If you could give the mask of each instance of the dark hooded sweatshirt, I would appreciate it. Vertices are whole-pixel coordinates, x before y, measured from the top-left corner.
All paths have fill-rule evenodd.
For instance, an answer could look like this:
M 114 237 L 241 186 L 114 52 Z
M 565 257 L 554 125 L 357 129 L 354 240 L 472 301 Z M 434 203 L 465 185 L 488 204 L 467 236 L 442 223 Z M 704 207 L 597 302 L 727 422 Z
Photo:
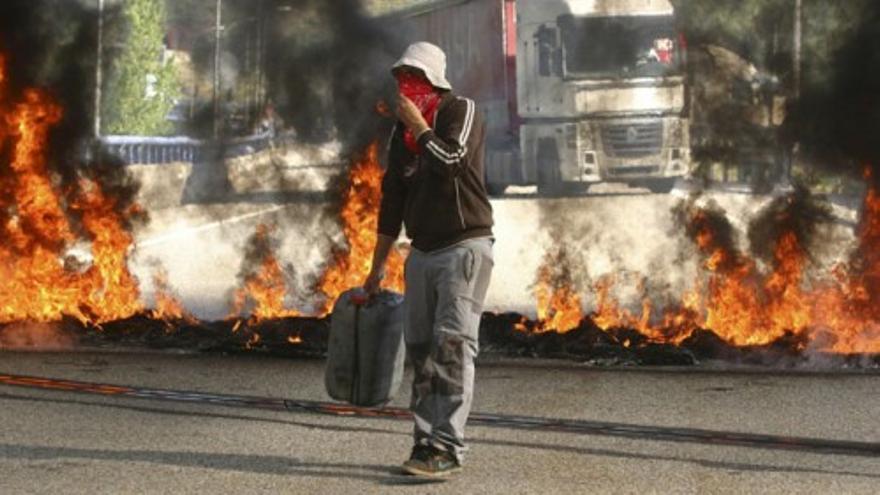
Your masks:
M 381 206 L 378 225 L 378 233 L 395 238 L 399 236 L 402 223 L 416 250 L 427 252 L 445 248 L 468 239 L 492 236 L 492 212 L 484 182 L 484 151 L 485 127 L 481 113 L 472 100 L 445 93 L 437 111 L 432 129 L 418 137 L 420 153 L 410 153 L 403 141 L 404 126 L 399 122 L 392 136 L 389 147 L 388 168 L 383 179 Z

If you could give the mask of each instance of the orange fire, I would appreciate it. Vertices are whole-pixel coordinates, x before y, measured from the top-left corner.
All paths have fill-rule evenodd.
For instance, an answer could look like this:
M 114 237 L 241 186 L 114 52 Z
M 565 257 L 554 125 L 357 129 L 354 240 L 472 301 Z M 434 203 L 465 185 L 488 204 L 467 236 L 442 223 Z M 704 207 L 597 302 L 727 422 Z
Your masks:
M 21 321 L 47 322 L 60 320 L 65 314 L 86 323 L 99 323 L 128 317 L 142 310 L 136 278 L 128 271 L 127 262 L 133 239 L 124 226 L 135 210 L 122 211 L 116 199 L 105 194 L 97 182 L 83 178 L 78 184 L 62 191 L 58 178 L 51 174 L 46 162 L 49 131 L 63 116 L 62 110 L 43 90 L 25 89 L 18 101 L 10 101 L 4 84 L 7 77 L 4 57 L 0 58 L 0 146 L 9 149 L 11 161 L 2 166 L 7 169 L 0 184 L 3 190 L 0 216 L 3 232 L 0 251 L 0 322 Z M 88 244 L 92 261 L 77 259 L 70 250 L 80 244 Z M 81 228 L 75 228 L 71 218 L 78 218 Z
M 612 294 L 616 281 L 614 276 L 603 277 L 593 287 L 597 297 L 596 311 L 590 317 L 599 329 L 631 328 L 639 331 L 652 341 L 679 344 L 699 329 L 709 329 L 733 346 L 767 345 L 790 333 L 804 337 L 812 350 L 840 353 L 880 353 L 880 252 L 876 248 L 880 243 L 880 191 L 867 170 L 869 186 L 865 197 L 858 235 L 859 244 L 849 264 L 837 266 L 825 278 L 807 281 L 808 253 L 795 231 L 783 231 L 775 240 L 768 270 L 761 272 L 756 261 L 732 248 L 729 225 L 720 224 L 708 211 L 693 206 L 686 214 L 689 231 L 703 260 L 704 272 L 691 289 L 683 294 L 679 303 L 653 315 L 655 304 L 645 296 L 639 316 L 621 306 Z M 555 325 L 558 320 L 568 318 L 569 324 L 580 315 L 579 299 L 570 280 L 549 291 L 547 282 L 551 267 L 567 261 L 550 256 L 538 272 L 538 323 L 551 318 L 550 324 L 540 323 L 539 327 L 565 332 L 576 326 Z M 547 309 L 559 304 L 555 294 L 566 294 L 565 299 L 579 302 L 562 315 Z
M 759 296 L 758 283 L 755 262 L 747 258 L 730 246 L 730 240 L 720 232 L 706 211 L 694 208 L 690 213 L 689 224 L 694 231 L 694 240 L 704 260 L 703 265 L 708 274 L 708 283 L 699 305 L 701 309 L 698 320 L 695 325 L 689 325 L 692 331 L 694 327 L 709 328 L 726 340 L 736 345 L 761 344 L 771 341 L 776 337 L 768 337 L 766 341 L 761 341 L 764 334 L 759 313 L 762 306 Z
M 535 332 L 555 331 L 561 333 L 566 333 L 578 327 L 583 318 L 582 301 L 575 289 L 571 274 L 565 269 L 568 265 L 566 252 L 562 249 L 545 255 L 544 262 L 538 272 L 538 279 L 534 288 L 534 292 L 537 300 L 537 311 L 538 323 L 535 328 Z
M 92 181 L 81 181 L 80 186 L 82 192 L 72 205 L 73 209 L 80 212 L 83 225 L 91 241 L 91 248 L 94 261 L 87 273 L 86 294 L 89 305 L 99 322 L 103 322 L 125 318 L 143 310 L 137 280 L 128 269 L 127 263 L 130 250 L 134 243 L 133 237 L 124 225 L 125 218 L 118 210 L 116 200 L 103 194 L 99 185 Z M 134 214 L 132 209 L 126 214 Z
M 871 299 L 877 297 L 868 280 L 874 266 L 869 258 L 876 258 L 873 248 L 880 239 L 880 231 L 877 227 L 880 209 L 875 187 L 870 187 L 865 199 L 862 226 L 859 233 L 860 246 L 856 252 L 856 260 L 867 262 L 848 267 L 838 267 L 822 280 L 808 284 L 806 280 L 808 253 L 793 231 L 783 231 L 775 241 L 771 270 L 765 274 L 758 273 L 754 261 L 733 253 L 717 254 L 706 249 L 706 243 L 697 242 L 706 258 L 710 272 L 709 289 L 702 302 L 705 317 L 695 323 L 700 327 L 710 329 L 733 345 L 758 345 L 771 343 L 789 332 L 806 336 L 815 350 L 848 353 L 880 353 L 880 334 Z M 713 271 L 711 261 L 722 259 Z
M 334 250 L 331 262 L 318 281 L 317 290 L 325 298 L 318 314 L 324 315 L 328 314 L 337 298 L 345 291 L 363 284 L 371 268 L 373 251 L 377 242 L 378 215 L 381 201 L 381 184 L 384 173 L 378 159 L 378 144 L 373 143 L 359 159 L 354 163 L 349 171 L 347 185 L 343 195 L 340 217 L 344 236 L 347 243 L 346 247 Z M 403 269 L 404 263 L 403 255 L 397 249 L 392 249 L 386 267 L 386 275 L 381 287 L 402 292 L 404 285 Z
M 230 317 L 236 317 L 240 315 L 251 305 L 250 314 L 253 323 L 269 319 L 283 318 L 301 316 L 298 311 L 285 308 L 285 300 L 288 290 L 283 270 L 271 247 L 271 236 L 273 228 L 264 224 L 260 224 L 250 242 L 255 254 L 259 256 L 258 265 L 254 271 L 244 275 L 243 287 L 236 290 L 233 296 L 232 309 Z
M 195 317 L 187 311 L 179 299 L 175 297 L 168 281 L 168 273 L 162 268 L 158 268 L 153 274 L 153 281 L 155 296 L 155 302 L 154 307 L 150 312 L 151 318 L 168 322 L 184 320 L 190 322 L 196 322 Z
M 868 186 L 863 204 L 860 224 L 857 232 L 859 243 L 847 267 L 836 267 L 831 276 L 833 281 L 815 295 L 815 312 L 823 317 L 813 331 L 816 338 L 821 340 L 824 347 L 835 352 L 880 353 L 880 253 L 877 248 L 880 244 L 880 184 L 869 167 L 865 167 L 865 178 Z
M 616 276 L 608 275 L 599 279 L 593 286 L 597 296 L 596 310 L 592 317 L 595 324 L 602 330 L 608 330 L 614 328 L 634 328 L 648 335 L 651 331 L 650 318 L 653 305 L 652 301 L 648 298 L 643 299 L 641 315 L 637 317 L 627 309 L 620 306 L 619 302 L 612 296 L 612 291 L 616 283 Z

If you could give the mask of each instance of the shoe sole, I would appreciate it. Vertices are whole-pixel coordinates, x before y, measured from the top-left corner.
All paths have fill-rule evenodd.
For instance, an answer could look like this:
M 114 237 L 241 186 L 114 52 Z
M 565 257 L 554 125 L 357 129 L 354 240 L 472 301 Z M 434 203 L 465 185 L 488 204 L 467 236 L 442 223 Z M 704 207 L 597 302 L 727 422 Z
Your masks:
M 416 467 L 403 465 L 402 469 L 405 473 L 416 476 L 430 478 L 442 478 L 461 471 L 462 467 L 460 466 L 455 467 L 442 471 L 429 471 L 420 469 Z

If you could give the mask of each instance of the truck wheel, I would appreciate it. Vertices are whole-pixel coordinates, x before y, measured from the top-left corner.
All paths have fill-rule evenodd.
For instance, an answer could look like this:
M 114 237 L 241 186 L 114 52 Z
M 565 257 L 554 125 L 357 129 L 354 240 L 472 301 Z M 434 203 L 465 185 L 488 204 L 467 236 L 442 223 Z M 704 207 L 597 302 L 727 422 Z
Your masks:
M 661 194 L 668 194 L 674 188 L 677 178 L 663 178 L 661 179 L 653 179 L 649 180 L 644 183 L 644 187 L 647 187 L 652 193 Z

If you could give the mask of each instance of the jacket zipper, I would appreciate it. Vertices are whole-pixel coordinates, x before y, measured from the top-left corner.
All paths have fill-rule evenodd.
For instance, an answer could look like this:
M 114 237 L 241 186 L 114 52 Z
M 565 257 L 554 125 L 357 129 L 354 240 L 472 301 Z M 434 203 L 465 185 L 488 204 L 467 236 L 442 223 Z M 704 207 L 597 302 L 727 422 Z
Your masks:
M 460 197 L 459 179 L 456 177 L 454 180 L 455 191 L 456 195 L 456 201 L 458 212 L 459 217 L 461 224 L 463 230 L 467 228 L 462 209 Z

